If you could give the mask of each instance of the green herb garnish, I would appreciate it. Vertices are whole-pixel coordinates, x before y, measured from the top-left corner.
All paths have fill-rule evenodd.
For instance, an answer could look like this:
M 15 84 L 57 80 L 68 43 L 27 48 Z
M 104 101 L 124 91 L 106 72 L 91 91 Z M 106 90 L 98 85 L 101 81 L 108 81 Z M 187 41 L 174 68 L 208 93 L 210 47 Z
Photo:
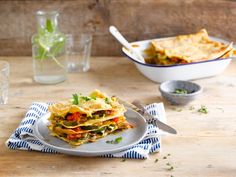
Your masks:
M 171 165 L 169 162 L 165 164 L 168 166 L 172 166 Z
M 154 163 L 155 162 L 156 164 L 159 160 L 160 159 L 155 159 Z
M 198 109 L 199 114 L 200 113 L 207 114 L 208 113 L 208 109 L 206 108 L 207 107 L 202 105 L 200 109 Z
M 121 142 L 122 141 L 122 137 L 119 137 L 115 139 L 115 141 L 117 144 Z
M 165 157 L 164 155 L 163 159 L 167 159 L 166 155 Z
M 105 131 L 106 131 L 106 127 L 103 127 L 99 129 L 92 132 L 97 133 L 103 135 L 104 135 Z
M 91 94 L 90 98 L 96 100 L 96 96 L 92 95 Z
M 122 141 L 122 137 L 119 137 L 114 140 L 109 140 L 105 142 L 108 144 L 118 144 Z
M 125 162 L 126 160 L 127 159 L 122 159 L 121 163 L 122 162 Z
M 105 102 L 106 104 L 110 104 L 110 102 L 108 98 L 105 98 Z
M 177 94 L 188 94 L 187 90 L 185 89 L 174 89 L 176 90 L 172 93 Z
M 170 170 L 170 171 L 174 169 L 174 167 L 172 166 L 169 168 L 167 169 Z
M 79 98 L 78 94 L 73 94 L 72 97 L 73 95 L 72 100 L 72 104 L 77 105 L 79 104 Z
M 67 126 L 74 126 L 78 125 L 77 121 L 70 121 L 72 122 L 68 121 L 63 121 L 63 124 Z
M 82 96 L 80 98 L 86 101 L 88 101 L 92 99 L 90 97 Z
M 73 104 L 77 105 L 81 102 L 79 101 L 82 100 L 88 101 L 92 99 L 92 98 L 85 96 L 81 96 L 81 94 L 73 94 L 72 101 Z

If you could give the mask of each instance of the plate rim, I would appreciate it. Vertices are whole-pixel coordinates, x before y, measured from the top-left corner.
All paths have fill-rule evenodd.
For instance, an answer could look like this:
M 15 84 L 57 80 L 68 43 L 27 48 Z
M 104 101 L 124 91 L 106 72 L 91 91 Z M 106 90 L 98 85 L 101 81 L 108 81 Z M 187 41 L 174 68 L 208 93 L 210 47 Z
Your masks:
M 121 151 L 129 148 L 140 142 L 146 135 L 148 131 L 148 125 L 146 120 L 141 114 L 134 110 L 126 107 L 127 111 L 131 111 L 134 112 L 139 115 L 139 119 L 141 118 L 143 122 L 144 122 L 146 126 L 144 126 L 144 133 L 134 142 L 130 144 L 109 150 L 101 151 L 102 150 L 96 151 L 90 151 L 82 150 L 82 151 L 75 148 L 76 149 L 71 149 L 65 148 L 58 146 L 53 145 L 44 140 L 42 139 L 44 139 L 41 135 L 38 129 L 38 123 L 43 120 L 40 119 L 45 119 L 46 116 L 52 114 L 49 112 L 47 112 L 39 118 L 37 120 L 34 125 L 33 130 L 35 138 L 41 142 L 42 144 L 47 146 L 61 153 L 74 155 L 81 156 L 86 156 L 101 155 L 113 153 L 121 152 Z M 59 138 L 58 140 L 60 140 Z M 63 141 L 62 139 L 61 141 Z M 72 145 L 71 147 L 73 147 Z M 75 147 L 77 147 L 76 145 Z

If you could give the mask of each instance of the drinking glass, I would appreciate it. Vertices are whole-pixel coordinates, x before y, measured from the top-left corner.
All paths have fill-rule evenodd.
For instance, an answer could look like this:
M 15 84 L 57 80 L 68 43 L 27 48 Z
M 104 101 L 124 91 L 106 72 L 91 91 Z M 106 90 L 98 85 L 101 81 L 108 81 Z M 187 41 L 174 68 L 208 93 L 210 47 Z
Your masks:
M 89 70 L 90 66 L 91 44 L 92 46 L 92 35 L 90 34 L 82 34 L 78 36 L 73 36 L 72 34 L 68 34 L 67 36 L 66 34 L 66 52 L 67 60 L 68 64 L 67 67 L 68 72 L 85 72 Z
M 0 104 L 6 104 L 8 100 L 8 96 L 9 80 L 9 76 L 10 66 L 8 62 L 1 60 L 0 61 Z

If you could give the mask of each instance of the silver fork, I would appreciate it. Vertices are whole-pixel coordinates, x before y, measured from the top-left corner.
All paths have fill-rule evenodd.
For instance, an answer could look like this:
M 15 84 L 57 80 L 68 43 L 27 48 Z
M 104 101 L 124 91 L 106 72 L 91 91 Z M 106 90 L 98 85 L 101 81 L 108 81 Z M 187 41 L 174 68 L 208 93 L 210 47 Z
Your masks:
M 155 118 L 147 112 L 143 105 L 139 102 L 141 101 L 136 100 L 131 103 L 128 102 L 120 99 L 118 97 L 118 101 L 126 107 L 130 108 L 136 111 L 142 115 L 146 120 L 146 121 L 150 122 L 150 121 L 160 129 L 166 132 L 173 134 L 177 134 L 177 131 L 168 125 L 167 125 L 160 121 L 156 118 Z

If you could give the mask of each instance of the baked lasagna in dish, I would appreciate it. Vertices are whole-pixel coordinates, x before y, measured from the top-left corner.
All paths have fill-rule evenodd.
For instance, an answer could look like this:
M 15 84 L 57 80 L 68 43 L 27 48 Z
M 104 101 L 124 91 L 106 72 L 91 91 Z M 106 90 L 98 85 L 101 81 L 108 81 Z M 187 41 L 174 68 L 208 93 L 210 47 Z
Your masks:
M 179 35 L 179 36 L 162 39 L 154 40 L 150 42 L 150 47 L 145 50 L 146 55 L 145 62 L 150 64 L 167 65 L 179 64 L 196 62 L 210 60 L 220 58 L 224 58 L 232 56 L 233 52 L 233 44 L 231 43 L 228 45 L 210 39 L 206 30 L 202 28 L 202 30 L 195 34 L 183 35 Z
M 124 115 L 126 111 L 125 107 L 119 103 L 117 97 L 109 97 L 104 93 L 103 93 L 98 90 L 94 90 L 89 96 L 84 96 L 80 94 L 74 94 L 72 100 L 65 102 L 60 103 L 56 103 L 49 107 L 49 111 L 51 114 L 49 120 L 51 124 L 48 127 L 51 132 L 51 135 L 59 138 L 67 142 L 72 145 L 80 145 L 89 142 L 93 142 L 100 138 L 101 138 L 115 132 L 127 129 L 132 128 L 132 125 L 128 123 Z

